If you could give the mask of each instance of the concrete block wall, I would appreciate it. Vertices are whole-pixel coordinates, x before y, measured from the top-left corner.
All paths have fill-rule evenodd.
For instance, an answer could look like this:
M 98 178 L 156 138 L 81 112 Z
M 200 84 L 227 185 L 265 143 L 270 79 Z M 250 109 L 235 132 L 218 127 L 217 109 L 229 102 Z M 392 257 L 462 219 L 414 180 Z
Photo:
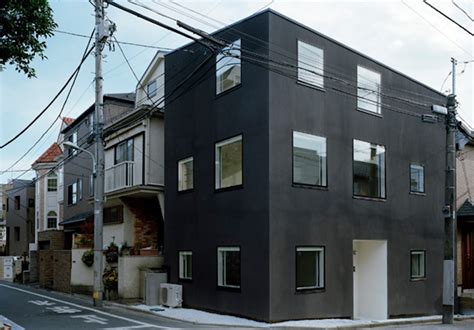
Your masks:
M 48 231 L 43 231 L 38 233 L 38 240 L 39 242 L 44 241 L 49 241 L 50 245 L 49 249 L 52 250 L 63 250 L 64 248 L 64 232 L 61 230 L 46 230 Z
M 133 299 L 140 298 L 140 268 L 148 267 L 149 268 L 158 268 L 163 266 L 164 257 L 158 256 L 125 256 L 119 257 L 118 268 L 118 293 L 120 298 L 125 299 Z
M 34 283 L 38 282 L 39 278 L 38 267 L 39 258 L 38 251 L 30 251 L 29 268 L 29 281 L 30 283 Z
M 53 273 L 53 286 L 54 290 L 70 293 L 71 291 L 71 264 L 72 266 L 71 257 L 71 250 L 54 250 L 53 253 L 54 262 Z
M 50 250 L 40 250 L 39 252 L 38 273 L 39 283 L 41 287 L 49 288 L 53 288 L 54 272 L 54 251 Z

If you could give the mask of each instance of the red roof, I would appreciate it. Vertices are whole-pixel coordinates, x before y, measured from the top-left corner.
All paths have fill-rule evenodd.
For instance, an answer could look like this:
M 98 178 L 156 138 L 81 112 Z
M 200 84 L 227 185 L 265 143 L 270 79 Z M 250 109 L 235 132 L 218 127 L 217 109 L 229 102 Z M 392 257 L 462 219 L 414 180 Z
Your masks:
M 69 126 L 69 125 L 73 123 L 75 119 L 73 118 L 67 117 L 63 117 L 62 119 L 65 124 Z
M 61 155 L 62 154 L 62 150 L 61 149 L 57 143 L 53 143 L 34 163 L 46 163 L 55 162 L 57 157 Z

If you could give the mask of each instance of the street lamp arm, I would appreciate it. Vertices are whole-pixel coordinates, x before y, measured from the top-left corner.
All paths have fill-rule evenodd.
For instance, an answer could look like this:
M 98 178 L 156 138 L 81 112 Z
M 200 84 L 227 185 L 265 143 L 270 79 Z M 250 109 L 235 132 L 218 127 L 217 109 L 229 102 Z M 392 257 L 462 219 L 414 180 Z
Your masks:
M 79 150 L 86 153 L 91 156 L 93 163 L 93 170 L 92 170 L 94 177 L 96 174 L 96 159 L 95 155 L 91 152 L 81 147 L 80 147 L 76 144 L 69 141 L 64 141 L 63 144 L 65 146 L 74 149 Z

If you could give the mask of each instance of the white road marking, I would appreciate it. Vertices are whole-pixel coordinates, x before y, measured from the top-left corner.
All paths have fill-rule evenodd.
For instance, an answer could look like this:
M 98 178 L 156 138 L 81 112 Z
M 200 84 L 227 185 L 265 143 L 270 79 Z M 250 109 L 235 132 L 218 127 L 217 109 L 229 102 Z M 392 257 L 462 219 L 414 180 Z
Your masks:
M 31 300 L 27 302 L 32 303 L 39 306 L 51 306 L 55 304 L 56 303 L 52 303 L 46 300 Z
M 40 294 L 32 292 L 12 286 L 3 284 L 0 284 L 0 286 L 7 288 L 25 293 L 54 301 L 73 306 L 77 308 L 81 308 L 99 314 L 107 316 L 125 321 L 132 323 L 138 324 L 144 326 L 162 329 L 169 329 L 169 327 L 163 327 L 148 323 L 135 320 L 129 318 L 116 315 L 107 312 L 101 311 L 96 309 L 65 301 L 55 298 Z
M 108 320 L 104 318 L 102 318 L 92 314 L 88 315 L 79 315 L 71 316 L 71 318 L 75 318 L 79 319 L 80 318 L 84 319 L 84 322 L 87 323 L 98 323 L 104 325 L 108 323 Z
M 144 325 L 139 325 L 135 326 L 121 327 L 106 328 L 101 329 L 103 330 L 121 330 L 136 329 L 145 328 L 148 326 Z
M 54 312 L 60 314 L 73 314 L 82 312 L 83 311 L 79 309 L 75 309 L 67 306 L 56 306 L 52 307 L 47 307 L 46 309 L 52 310 Z

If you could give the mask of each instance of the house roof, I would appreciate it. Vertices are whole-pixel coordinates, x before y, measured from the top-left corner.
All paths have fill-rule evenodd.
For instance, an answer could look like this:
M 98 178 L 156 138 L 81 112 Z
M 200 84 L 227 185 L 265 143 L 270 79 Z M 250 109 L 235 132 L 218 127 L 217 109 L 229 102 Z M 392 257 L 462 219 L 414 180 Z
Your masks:
M 53 143 L 33 164 L 44 163 L 50 163 L 55 162 L 57 157 L 62 155 L 62 151 L 58 144 L 57 143 Z
M 474 216 L 474 205 L 471 201 L 467 199 L 459 209 L 457 213 L 457 216 L 460 217 L 467 217 Z
M 58 224 L 64 226 L 71 225 L 83 222 L 84 221 L 88 218 L 93 216 L 95 214 L 91 211 L 87 212 L 85 212 L 83 213 L 77 214 L 65 220 Z

